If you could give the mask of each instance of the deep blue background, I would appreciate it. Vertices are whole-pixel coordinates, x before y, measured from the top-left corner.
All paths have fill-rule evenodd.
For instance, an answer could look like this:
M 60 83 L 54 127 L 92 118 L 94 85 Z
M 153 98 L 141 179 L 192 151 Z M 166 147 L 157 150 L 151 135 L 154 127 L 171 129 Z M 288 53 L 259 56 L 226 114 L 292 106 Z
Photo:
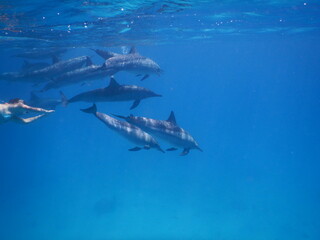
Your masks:
M 155 150 L 135 152 L 127 152 L 133 145 L 107 128 L 93 116 L 82 113 L 78 110 L 90 105 L 85 103 L 70 104 L 67 108 L 58 107 L 55 113 L 30 125 L 4 124 L 0 126 L 1 137 L 0 185 L 0 240 L 19 240 L 64 239 L 68 240 L 137 239 L 235 239 L 252 240 L 309 239 L 316 240 L 320 238 L 320 188 L 319 184 L 320 134 L 319 122 L 320 110 L 320 48 L 318 39 L 285 36 L 255 38 L 249 37 L 239 39 L 235 38 L 207 43 L 199 41 L 159 46 L 137 46 L 140 53 L 158 62 L 165 72 L 161 77 L 154 76 L 141 83 L 133 75 L 122 73 L 115 75 L 119 83 L 140 84 L 162 94 L 163 98 L 146 99 L 132 114 L 166 120 L 171 110 L 175 111 L 178 124 L 190 132 L 205 152 L 191 151 L 187 157 L 180 157 L 178 152 L 161 153 Z M 10 84 L 1 82 L 0 87 L 1 100 L 19 97 L 27 99 L 32 86 L 25 84 Z M 128 115 L 131 103 L 99 103 L 98 108 L 100 112 Z M 0 72 L 19 70 L 22 61 L 3 54 L 1 58 Z M 108 83 L 108 79 L 87 86 L 74 86 L 62 89 L 69 98 L 79 92 L 103 86 Z M 66 57 L 86 54 L 93 55 L 88 49 L 74 49 Z M 58 92 L 52 91 L 47 94 L 58 98 Z M 102 62 L 98 57 L 94 57 L 94 62 Z M 163 147 L 169 146 L 162 142 Z

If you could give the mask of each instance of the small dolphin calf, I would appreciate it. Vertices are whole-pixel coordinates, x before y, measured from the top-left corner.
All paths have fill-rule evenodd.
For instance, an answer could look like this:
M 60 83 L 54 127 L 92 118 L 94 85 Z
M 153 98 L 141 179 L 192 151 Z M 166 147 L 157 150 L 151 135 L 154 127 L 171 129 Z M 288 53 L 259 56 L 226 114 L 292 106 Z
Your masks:
M 139 128 L 127 122 L 121 121 L 118 120 L 108 115 L 103 113 L 97 112 L 97 108 L 95 104 L 93 106 L 87 109 L 82 109 L 83 112 L 90 113 L 94 114 L 95 116 L 111 129 L 115 131 L 123 136 L 130 141 L 134 143 L 139 146 L 128 150 L 131 151 L 138 151 L 142 149 L 142 147 L 137 147 L 142 145 L 144 149 L 147 149 L 154 148 L 162 152 L 164 152 L 161 148 L 156 140 L 150 135 Z
M 41 91 L 43 92 L 52 89 L 60 88 L 65 86 L 83 82 L 84 81 L 90 81 L 97 80 L 109 75 L 108 71 L 105 70 L 100 67 L 102 66 L 96 65 L 91 65 L 85 67 L 76 69 L 72 71 L 67 72 L 57 77 L 52 79 L 52 81 L 48 82 Z
M 152 135 L 161 138 L 166 141 L 177 147 L 184 149 L 181 155 L 183 156 L 188 154 L 191 149 L 196 149 L 201 150 L 198 144 L 192 136 L 186 131 L 182 128 L 177 125 L 175 117 L 172 111 L 168 119 L 169 120 L 159 120 L 148 118 L 143 117 L 139 117 L 131 115 L 127 117 L 116 115 L 114 116 L 124 119 L 128 122 L 138 127 Z M 166 151 L 172 151 L 176 150 L 176 148 L 170 148 Z
M 25 104 L 23 100 L 18 99 L 14 99 L 7 102 L 9 103 L 0 104 L 0 123 L 4 123 L 9 121 L 13 121 L 18 123 L 27 124 L 32 122 L 42 117 L 47 113 L 51 113 L 55 111 L 51 110 L 48 110 L 40 108 L 32 107 L 28 105 Z M 43 114 L 28 118 L 25 119 L 20 117 L 22 115 L 27 114 L 29 113 L 43 113 Z
M 108 87 L 97 89 L 79 94 L 75 96 L 68 100 L 67 99 L 62 92 L 60 92 L 65 106 L 69 103 L 82 101 L 87 102 L 104 102 L 125 101 L 134 101 L 130 109 L 133 109 L 137 107 L 142 99 L 153 97 L 161 97 L 161 95 L 155 93 L 148 89 L 141 87 L 133 85 L 121 85 L 117 83 L 115 79 L 112 76 Z
M 129 53 L 129 54 L 124 55 L 122 54 L 118 54 L 114 55 L 114 53 L 112 53 L 108 54 L 112 57 L 107 58 L 103 66 L 104 69 L 109 70 L 111 75 L 113 75 L 118 72 L 121 71 L 126 71 L 135 73 L 137 76 L 144 75 L 141 80 L 144 80 L 149 77 L 150 74 L 155 74 L 159 75 L 162 71 L 159 65 L 155 62 L 149 58 L 142 56 L 136 51 L 135 47 L 132 47 Z

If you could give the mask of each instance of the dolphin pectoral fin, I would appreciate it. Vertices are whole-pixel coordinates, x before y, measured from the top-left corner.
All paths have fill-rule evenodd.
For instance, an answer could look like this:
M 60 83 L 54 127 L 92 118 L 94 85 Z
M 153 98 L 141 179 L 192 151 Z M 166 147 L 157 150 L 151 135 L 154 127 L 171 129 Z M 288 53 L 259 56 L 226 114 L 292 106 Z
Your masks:
M 188 154 L 190 150 L 190 148 L 185 148 L 181 154 L 180 155 L 180 156 L 184 156 Z
M 143 148 L 137 147 L 135 147 L 127 150 L 131 151 L 139 151 Z
M 199 147 L 197 145 L 196 149 L 197 149 L 202 152 L 204 151 Z
M 135 100 L 130 108 L 130 110 L 134 109 L 135 108 L 139 105 L 140 101 L 141 100 Z
M 137 74 L 136 77 L 141 77 L 143 75 L 141 74 Z
M 174 147 L 166 149 L 166 151 L 174 151 L 179 150 L 177 148 Z
M 142 81 L 148 78 L 149 76 L 149 74 L 145 74 L 147 75 L 144 75 L 142 79 L 139 81 Z
M 149 145 L 145 145 L 143 148 L 146 150 L 150 150 L 150 146 Z

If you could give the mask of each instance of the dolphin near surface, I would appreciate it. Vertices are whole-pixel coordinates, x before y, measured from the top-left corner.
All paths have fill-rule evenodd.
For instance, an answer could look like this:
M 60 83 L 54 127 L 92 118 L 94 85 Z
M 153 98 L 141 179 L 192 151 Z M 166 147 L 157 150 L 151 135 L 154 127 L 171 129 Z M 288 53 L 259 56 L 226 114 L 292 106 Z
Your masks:
M 30 123 L 44 116 L 46 115 L 44 114 L 55 112 L 52 110 L 47 110 L 42 108 L 38 108 L 27 105 L 23 100 L 17 99 L 13 99 L 6 103 L 2 104 L 0 104 L 0 124 L 12 121 L 19 123 L 26 124 Z M 40 113 L 42 114 L 32 117 L 26 118 L 22 118 L 19 116 L 23 115 L 28 114 L 31 113 Z
M 51 79 L 57 76 L 76 69 L 80 68 L 85 65 L 90 65 L 92 64 L 91 59 L 87 56 L 80 56 L 82 57 L 78 57 L 62 61 L 57 62 L 47 67 L 33 71 L 23 75 L 22 78 L 31 79 L 33 79 L 33 81 L 37 81 L 39 82 L 40 80 L 44 81 L 48 81 L 48 79 Z
M 170 143 L 175 146 L 166 150 L 171 151 L 177 150 L 175 147 L 183 148 L 183 153 L 182 151 L 181 156 L 187 155 L 191 149 L 196 149 L 202 151 L 198 144 L 192 136 L 185 130 L 177 125 L 176 119 L 173 110 L 167 120 L 158 120 L 144 117 L 140 117 L 131 115 L 127 117 L 116 115 L 115 116 L 124 119 L 128 122 L 138 127 L 152 135 L 160 138 Z
M 121 71 L 125 71 L 134 73 L 138 76 L 143 76 L 141 80 L 144 80 L 150 76 L 150 74 L 154 74 L 159 75 L 163 72 L 160 67 L 156 62 L 149 58 L 142 56 L 137 52 L 135 47 L 132 47 L 128 54 L 117 54 L 100 50 L 101 51 L 95 50 L 97 54 L 107 59 L 102 67 L 106 70 L 110 71 L 110 75 L 114 75 L 116 73 Z
M 86 109 L 82 109 L 80 110 L 86 113 L 90 113 L 94 115 L 108 127 L 112 130 L 118 133 L 123 136 L 128 140 L 132 142 L 138 146 L 128 150 L 131 151 L 138 151 L 142 149 L 147 149 L 154 148 L 164 153 L 157 141 L 150 135 L 138 127 L 135 126 L 127 122 L 118 120 L 108 115 L 103 113 L 97 112 L 97 108 L 95 104 L 92 104 L 94 105 Z
M 121 85 L 112 77 L 111 77 L 109 86 L 82 93 L 75 96 L 68 100 L 62 92 L 60 92 L 64 105 L 66 105 L 69 103 L 77 102 L 81 101 L 86 102 L 104 102 L 127 101 L 134 101 L 130 109 L 136 108 L 139 104 L 141 100 L 152 97 L 161 97 L 161 95 L 157 94 L 150 90 L 145 88 L 133 85 Z
M 51 89 L 55 89 L 74 84 L 80 83 L 86 81 L 92 81 L 97 80 L 109 75 L 108 71 L 105 70 L 101 68 L 101 66 L 93 64 L 88 66 L 81 68 L 76 69 L 72 71 L 67 72 L 53 79 L 45 85 L 41 91 L 43 92 Z

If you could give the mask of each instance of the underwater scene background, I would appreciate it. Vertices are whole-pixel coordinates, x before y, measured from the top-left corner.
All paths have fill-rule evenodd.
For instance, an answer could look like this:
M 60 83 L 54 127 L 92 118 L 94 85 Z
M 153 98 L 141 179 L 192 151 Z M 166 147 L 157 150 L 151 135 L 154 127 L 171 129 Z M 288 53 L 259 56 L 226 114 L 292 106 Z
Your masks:
M 38 51 L 64 49 L 61 60 L 86 55 L 97 65 L 105 61 L 90 48 L 102 49 L 125 54 L 134 45 L 140 54 L 150 58 L 159 64 L 163 72 L 160 76 L 153 75 L 142 81 L 132 73 L 118 72 L 114 76 L 118 83 L 143 86 L 158 93 L 163 97 L 143 100 L 137 108 L 130 110 L 131 102 L 116 102 L 96 103 L 100 112 L 126 116 L 130 114 L 165 120 L 173 110 L 178 123 L 194 137 L 203 151 L 193 150 L 186 156 L 179 156 L 182 150 L 162 153 L 153 149 L 134 152 L 128 151 L 133 145 L 93 117 L 78 110 L 89 107 L 92 103 L 80 102 L 57 107 L 55 112 L 29 125 L 21 125 L 11 122 L 0 124 L 0 240 L 65 240 L 146 239 L 283 240 L 320 240 L 320 162 L 320 67 L 320 4 L 316 1 L 137 1 L 44 1 L 34 0 L 30 1 L 0 1 L 0 73 L 20 71 L 25 59 L 14 55 L 33 50 Z M 42 84 L 0 80 L 0 100 L 6 102 L 14 98 L 29 100 L 31 91 L 38 96 L 60 99 L 59 88 L 41 93 Z M 95 81 L 60 88 L 67 97 L 110 84 L 107 76 Z M 159 140 L 160 145 L 165 149 L 171 147 L 169 143 Z

